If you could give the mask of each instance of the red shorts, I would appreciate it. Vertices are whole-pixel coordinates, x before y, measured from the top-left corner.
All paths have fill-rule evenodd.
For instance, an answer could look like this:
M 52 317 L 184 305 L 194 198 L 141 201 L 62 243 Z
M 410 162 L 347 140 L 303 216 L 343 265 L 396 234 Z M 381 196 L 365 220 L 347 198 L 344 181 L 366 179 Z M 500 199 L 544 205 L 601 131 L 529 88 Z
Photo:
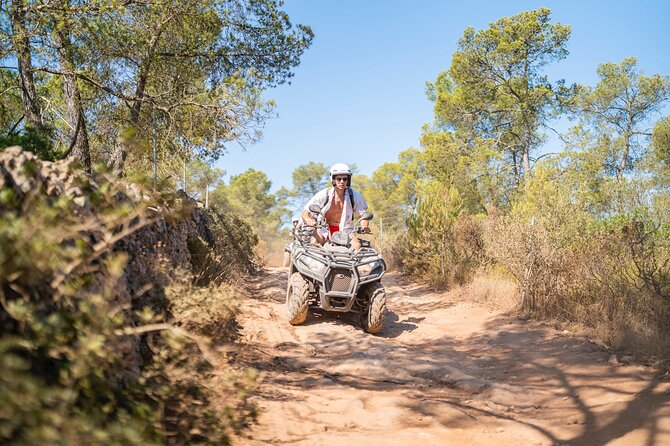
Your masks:
M 332 233 L 339 231 L 339 225 L 334 225 L 328 224 L 330 235 L 331 236 L 334 234 Z

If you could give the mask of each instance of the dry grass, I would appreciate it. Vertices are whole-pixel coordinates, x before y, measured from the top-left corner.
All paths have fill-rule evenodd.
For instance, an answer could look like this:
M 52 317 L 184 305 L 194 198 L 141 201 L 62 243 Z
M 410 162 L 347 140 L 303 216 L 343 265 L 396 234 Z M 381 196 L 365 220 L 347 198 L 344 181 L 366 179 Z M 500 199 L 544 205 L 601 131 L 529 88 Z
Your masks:
M 169 310 L 177 323 L 188 330 L 198 334 L 207 336 L 216 341 L 226 341 L 234 334 L 231 329 L 237 310 L 239 302 L 242 297 L 242 291 L 229 284 L 216 285 L 214 282 L 204 287 L 194 286 L 191 281 L 181 281 L 169 285 L 166 289 L 166 295 L 170 302 Z
M 573 220 L 556 218 L 557 211 L 548 218 L 536 220 L 534 225 L 512 215 L 490 225 L 486 240 L 489 256 L 512 273 L 526 298 L 523 310 L 534 317 L 550 321 L 561 326 L 572 325 L 571 331 L 579 331 L 605 346 L 665 367 L 670 351 L 670 249 L 665 229 L 642 216 L 628 217 L 621 216 L 605 221 L 590 220 L 578 225 Z M 476 288 L 483 288 L 482 294 L 488 294 L 486 286 L 479 284 Z
M 471 300 L 489 307 L 505 311 L 512 311 L 519 308 L 519 292 L 517 283 L 510 279 L 497 277 L 489 273 L 480 272 L 475 275 L 471 282 L 461 287 L 458 291 L 458 296 L 465 300 Z

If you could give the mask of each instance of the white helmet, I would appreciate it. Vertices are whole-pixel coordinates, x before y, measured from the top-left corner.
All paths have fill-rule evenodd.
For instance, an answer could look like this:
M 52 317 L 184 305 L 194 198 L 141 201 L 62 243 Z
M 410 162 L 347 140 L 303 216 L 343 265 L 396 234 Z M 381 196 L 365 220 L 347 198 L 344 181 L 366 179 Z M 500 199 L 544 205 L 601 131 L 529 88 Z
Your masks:
M 336 175 L 340 175 L 344 174 L 350 176 L 352 175 L 352 172 L 348 165 L 347 165 L 343 163 L 337 163 L 332 166 L 330 170 L 330 174 L 331 178 Z
M 347 186 L 351 186 L 351 180 L 352 172 L 349 166 L 343 163 L 336 163 L 331 167 L 330 172 L 330 177 L 334 187 L 335 183 L 334 177 L 338 175 L 346 175 L 349 177 L 347 181 Z

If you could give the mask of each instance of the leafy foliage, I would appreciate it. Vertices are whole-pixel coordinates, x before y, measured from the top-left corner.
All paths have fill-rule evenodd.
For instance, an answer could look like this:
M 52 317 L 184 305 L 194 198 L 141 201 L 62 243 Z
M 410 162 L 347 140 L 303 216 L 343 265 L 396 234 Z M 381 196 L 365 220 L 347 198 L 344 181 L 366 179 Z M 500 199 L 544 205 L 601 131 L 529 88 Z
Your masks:
M 4 148 L 12 146 L 19 146 L 28 151 L 34 153 L 44 160 L 51 161 L 55 161 L 61 157 L 61 153 L 54 149 L 51 139 L 51 132 L 45 127 L 36 128 L 31 126 L 26 126 L 18 132 L 10 134 L 6 136 L 0 136 L 0 147 Z
M 179 281 L 173 266 L 181 261 L 183 268 L 191 268 L 182 251 L 188 228 L 196 229 L 195 209 L 172 195 L 154 194 L 140 184 L 132 185 L 101 174 L 95 181 L 63 164 L 44 164 L 33 156 L 10 149 L 0 163 L 4 182 L 0 192 L 0 429 L 0 439 L 9 444 L 81 444 L 93 441 L 114 444 L 202 443 L 207 444 L 226 444 L 231 430 L 242 427 L 254 413 L 246 398 L 257 377 L 252 373 L 227 367 L 210 354 L 208 339 L 194 336 L 179 327 L 187 324 L 180 309 L 196 300 L 210 308 L 208 324 L 227 326 L 235 311 L 230 291 L 221 293 L 211 285 L 202 289 L 190 286 L 167 301 L 171 284 L 190 282 L 189 273 Z M 205 323 L 194 320 L 196 332 Z M 137 270 L 143 270 L 146 277 L 138 277 Z
M 245 144 L 256 140 L 265 119 L 271 115 L 273 104 L 261 98 L 262 91 L 290 80 L 303 52 L 311 43 L 314 34 L 308 26 L 291 24 L 280 0 L 194 1 L 159 0 L 151 3 L 119 0 L 70 2 L 58 0 L 45 7 L 39 3 L 18 0 L 3 3 L 0 9 L 0 24 L 7 47 L 0 56 L 9 67 L 16 68 L 21 90 L 21 107 L 16 107 L 18 96 L 16 90 L 4 90 L 15 99 L 13 106 L 3 109 L 12 117 L 2 122 L 17 122 L 22 112 L 33 127 L 47 125 L 55 129 L 54 140 L 57 150 L 64 151 L 74 140 L 73 155 L 89 168 L 90 156 L 115 168 L 117 172 L 136 172 L 149 151 L 154 113 L 160 139 L 159 162 L 169 164 L 176 158 L 216 158 L 227 150 L 227 144 L 233 141 Z
M 624 174 L 632 171 L 636 162 L 641 159 L 649 143 L 649 136 L 645 126 L 650 116 L 659 112 L 661 107 L 670 97 L 670 77 L 655 75 L 648 77 L 641 74 L 635 58 L 626 58 L 620 64 L 606 63 L 598 66 L 597 71 L 600 80 L 594 88 L 584 87 L 577 99 L 581 120 L 590 125 L 592 145 L 589 150 L 597 155 L 604 171 L 621 179 Z
M 221 225 L 222 229 L 228 234 L 238 234 L 232 237 L 236 238 L 243 233 L 248 233 L 242 238 L 256 237 L 256 233 L 261 242 L 258 247 L 258 256 L 264 260 L 276 253 L 281 253 L 283 241 L 281 226 L 286 219 L 288 212 L 281 198 L 270 192 L 272 184 L 265 173 L 253 169 L 249 169 L 241 174 L 231 177 L 228 185 L 221 183 L 210 195 L 210 202 L 217 208 L 235 216 L 236 221 L 230 221 L 228 225 Z
M 670 99 L 668 75 L 644 75 L 635 58 L 597 66 L 598 81 L 595 86 L 566 85 L 563 80 L 552 83 L 543 73 L 548 64 L 565 59 L 571 27 L 552 22 L 549 9 L 543 8 L 499 19 L 482 30 L 466 29 L 449 67 L 427 86 L 427 96 L 435 103 L 433 124 L 424 126 L 420 150 L 402 152 L 397 163 L 383 164 L 366 182 L 366 193 L 378 213 L 402 216 L 395 226 L 392 253 L 404 272 L 432 284 L 444 286 L 463 285 L 474 279 L 480 289 L 485 276 L 493 282 L 512 277 L 517 284 L 519 309 L 539 317 L 590 327 L 597 338 L 607 345 L 643 353 L 661 361 L 670 351 L 669 305 L 670 261 L 667 239 L 670 210 L 670 177 L 668 173 L 668 117 L 658 118 Z M 552 120 L 569 117 L 578 121 L 561 139 L 565 145 L 560 153 L 537 154 L 548 150 L 543 132 L 550 128 Z
M 477 31 L 468 27 L 460 40 L 449 71 L 439 75 L 435 84 L 429 84 L 429 97 L 434 99 L 436 124 L 441 128 L 456 130 L 459 138 L 467 142 L 477 138 L 487 140 L 474 146 L 490 147 L 499 152 L 512 167 L 509 172 L 517 186 L 530 175 L 531 156 L 542 141 L 541 128 L 546 125 L 553 112 L 570 94 L 570 90 L 563 88 L 563 82 L 552 85 L 541 70 L 551 62 L 563 59 L 567 56 L 566 44 L 571 32 L 569 26 L 550 23 L 550 12 L 546 7 L 497 20 L 484 30 Z

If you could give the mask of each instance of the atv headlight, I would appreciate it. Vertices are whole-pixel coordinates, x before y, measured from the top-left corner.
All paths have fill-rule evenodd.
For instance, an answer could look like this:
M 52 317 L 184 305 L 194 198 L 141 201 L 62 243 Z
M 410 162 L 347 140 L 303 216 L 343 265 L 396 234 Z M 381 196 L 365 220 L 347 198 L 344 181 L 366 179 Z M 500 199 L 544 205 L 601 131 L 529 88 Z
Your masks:
M 325 266 L 326 265 L 312 258 L 305 256 L 301 258 L 303 259 L 302 260 L 307 267 L 312 271 L 316 273 L 319 273 Z
M 377 267 L 378 263 L 377 261 L 373 261 L 373 262 L 367 264 L 361 265 L 357 267 L 358 274 L 362 277 L 370 275 L 373 270 Z

